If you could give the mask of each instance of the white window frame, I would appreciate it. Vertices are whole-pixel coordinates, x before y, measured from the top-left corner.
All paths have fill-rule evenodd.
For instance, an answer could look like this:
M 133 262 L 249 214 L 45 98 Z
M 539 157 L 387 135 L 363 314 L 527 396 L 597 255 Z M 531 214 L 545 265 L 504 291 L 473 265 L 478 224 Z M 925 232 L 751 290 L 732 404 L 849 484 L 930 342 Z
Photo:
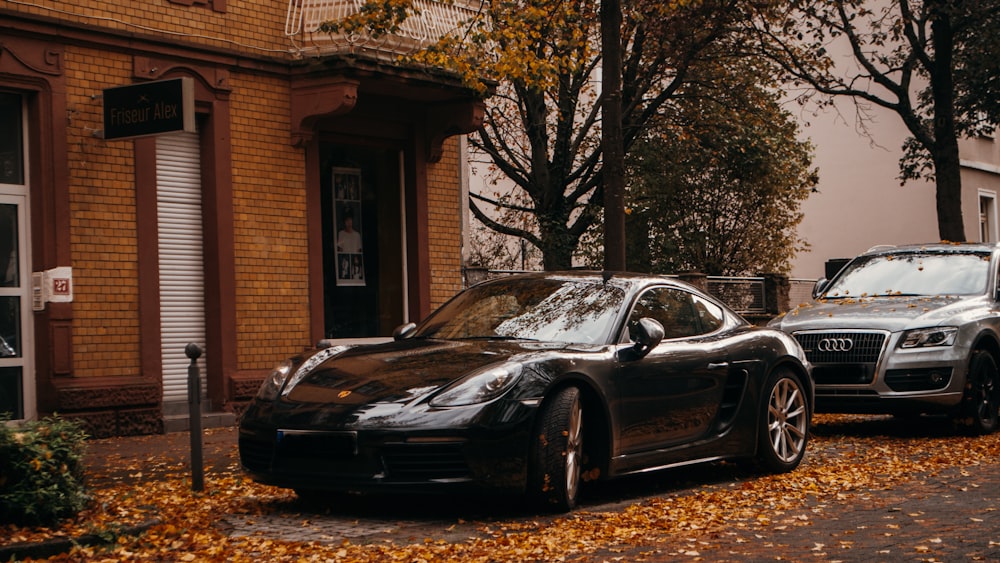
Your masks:
M 989 190 L 979 189 L 978 192 L 977 205 L 979 220 L 979 237 L 981 242 L 996 242 L 1000 241 L 1000 232 L 998 232 L 997 197 L 997 193 Z M 984 211 L 983 206 L 984 199 L 989 201 Z M 986 237 L 983 236 L 984 226 L 984 222 L 987 229 Z M 983 216 L 986 213 L 985 222 Z

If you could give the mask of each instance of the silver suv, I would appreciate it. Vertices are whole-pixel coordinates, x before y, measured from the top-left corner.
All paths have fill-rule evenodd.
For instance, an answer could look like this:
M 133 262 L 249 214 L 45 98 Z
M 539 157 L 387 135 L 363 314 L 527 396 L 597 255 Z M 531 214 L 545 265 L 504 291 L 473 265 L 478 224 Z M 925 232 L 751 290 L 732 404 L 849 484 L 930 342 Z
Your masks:
M 1000 422 L 1000 305 L 998 289 L 1000 246 L 993 244 L 940 244 L 876 247 L 850 261 L 830 280 L 820 280 L 813 291 L 814 301 L 797 307 L 769 324 L 792 334 L 801 344 L 814 368 L 816 412 L 881 413 L 908 415 L 924 413 L 948 413 L 973 434 L 985 434 L 997 429 Z

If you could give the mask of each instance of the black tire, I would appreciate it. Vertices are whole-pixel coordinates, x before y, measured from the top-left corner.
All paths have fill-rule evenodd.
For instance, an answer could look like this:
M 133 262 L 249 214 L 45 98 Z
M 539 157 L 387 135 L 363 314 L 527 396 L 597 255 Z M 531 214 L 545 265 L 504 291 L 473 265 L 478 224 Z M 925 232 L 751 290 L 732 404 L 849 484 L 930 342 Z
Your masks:
M 976 350 L 972 353 L 959 418 L 959 424 L 971 435 L 983 435 L 995 432 L 1000 425 L 1000 375 L 995 360 L 992 355 L 984 350 Z
M 564 512 L 573 509 L 576 505 L 582 470 L 583 456 L 583 415 L 579 389 L 571 386 L 559 391 L 549 400 L 544 403 L 539 416 L 538 427 L 532 439 L 528 484 L 529 494 L 548 510 Z
M 763 389 L 763 408 L 759 418 L 757 455 L 755 461 L 762 470 L 773 473 L 781 473 L 790 471 L 796 468 L 804 457 L 808 441 L 811 416 L 809 398 L 799 376 L 787 369 L 779 369 L 769 375 Z

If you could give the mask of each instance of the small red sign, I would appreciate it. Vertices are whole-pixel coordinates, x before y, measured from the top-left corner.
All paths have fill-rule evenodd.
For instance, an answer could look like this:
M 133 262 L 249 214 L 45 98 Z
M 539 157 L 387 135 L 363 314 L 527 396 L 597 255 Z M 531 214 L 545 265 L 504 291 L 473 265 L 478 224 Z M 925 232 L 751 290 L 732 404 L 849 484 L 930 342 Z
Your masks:
M 70 279 L 64 278 L 52 278 L 52 291 L 53 295 L 63 295 L 67 296 L 71 294 L 71 290 Z

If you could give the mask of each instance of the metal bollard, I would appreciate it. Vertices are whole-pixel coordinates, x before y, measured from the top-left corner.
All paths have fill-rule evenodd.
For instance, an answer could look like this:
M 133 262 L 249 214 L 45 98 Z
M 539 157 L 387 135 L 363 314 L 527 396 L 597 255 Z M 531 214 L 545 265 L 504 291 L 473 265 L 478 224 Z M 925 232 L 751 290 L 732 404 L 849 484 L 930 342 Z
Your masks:
M 202 431 L 202 416 L 200 382 L 200 375 L 197 360 L 202 354 L 201 348 L 196 343 L 189 343 L 185 348 L 185 354 L 191 361 L 188 370 L 188 399 L 190 423 L 191 460 L 192 482 L 192 491 L 204 491 L 204 477 Z

